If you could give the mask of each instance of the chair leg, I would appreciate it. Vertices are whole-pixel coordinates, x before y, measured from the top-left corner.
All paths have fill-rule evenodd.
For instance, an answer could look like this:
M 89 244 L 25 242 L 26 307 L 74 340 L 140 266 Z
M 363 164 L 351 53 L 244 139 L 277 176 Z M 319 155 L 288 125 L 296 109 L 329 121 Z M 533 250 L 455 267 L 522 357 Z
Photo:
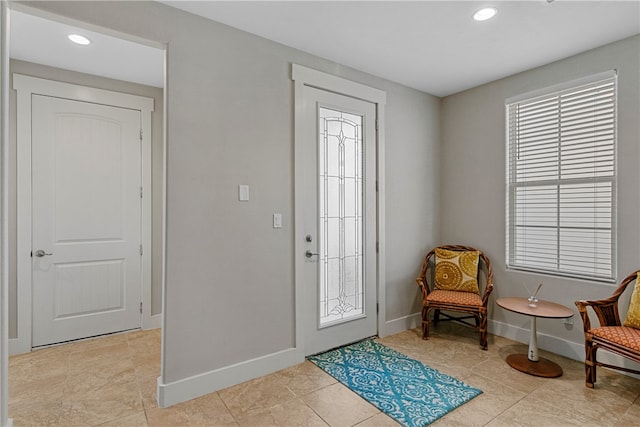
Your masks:
M 440 319 L 440 311 L 441 310 L 438 309 L 434 310 L 434 314 L 433 323 L 434 327 L 437 326 L 438 323 Z
M 589 388 L 593 388 L 596 381 L 596 369 L 597 365 L 596 358 L 597 347 L 594 347 L 591 341 L 585 341 L 585 372 L 586 378 L 585 385 Z
M 422 312 L 422 330 L 423 334 L 422 338 L 425 340 L 429 340 L 429 322 L 430 324 L 429 315 L 429 308 L 427 307 L 423 307 Z
M 487 313 L 480 313 L 476 318 L 476 324 L 480 323 L 479 324 L 480 342 L 480 347 L 483 351 L 488 349 L 487 334 Z

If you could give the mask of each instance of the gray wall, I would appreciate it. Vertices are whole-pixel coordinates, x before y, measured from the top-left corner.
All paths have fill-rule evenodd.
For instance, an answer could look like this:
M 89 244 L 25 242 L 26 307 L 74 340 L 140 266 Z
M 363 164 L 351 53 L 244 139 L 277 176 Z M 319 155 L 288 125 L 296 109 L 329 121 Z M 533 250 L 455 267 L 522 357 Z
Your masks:
M 152 114 L 152 190 L 153 194 L 152 221 L 152 314 L 157 314 L 161 312 L 162 286 L 162 262 L 161 258 L 162 240 L 162 191 L 163 139 L 162 134 L 163 106 L 163 89 L 125 82 L 16 60 L 10 60 L 10 76 L 15 73 L 52 80 L 148 97 L 154 99 L 155 110 Z M 9 231 L 9 338 L 17 338 L 17 330 L 16 227 L 16 93 L 13 89 L 10 93 L 9 112 L 10 130 L 9 147 L 10 175 L 9 192 L 10 196 Z
M 424 257 L 438 240 L 439 234 L 438 200 L 440 196 L 439 168 L 440 162 L 440 152 L 439 99 L 403 87 L 397 93 L 397 97 L 389 97 L 387 102 L 386 175 L 386 225 L 385 229 L 386 247 L 386 320 L 398 319 L 411 313 L 421 313 L 422 299 L 415 281 Z M 407 319 L 406 328 L 412 327 L 411 319 Z
M 389 321 L 417 312 L 415 279 L 423 252 L 437 241 L 437 231 L 439 111 L 439 99 L 395 84 L 156 3 L 144 2 L 105 3 L 99 2 L 40 2 L 35 6 L 66 16 L 168 45 L 167 241 L 164 379 L 166 383 L 293 347 L 294 336 L 293 225 L 293 85 L 289 75 L 292 61 L 387 91 L 386 142 L 387 213 L 386 308 Z M 243 183 L 251 186 L 251 200 L 247 203 L 237 203 L 237 185 Z M 275 230 L 270 226 L 273 212 L 283 213 L 283 229 Z
M 495 280 L 494 300 L 500 297 L 528 295 L 525 286 L 533 290 L 538 282 L 544 282 L 539 297 L 566 305 L 578 313 L 573 302 L 579 299 L 595 299 L 610 295 L 614 285 L 507 271 L 505 259 L 505 160 L 506 156 L 505 127 L 505 99 L 519 94 L 612 69 L 618 69 L 618 206 L 617 225 L 618 281 L 639 268 L 639 237 L 640 215 L 639 205 L 640 115 L 640 36 L 636 36 L 600 48 L 444 98 L 441 103 L 441 188 L 440 192 L 441 240 L 445 242 L 470 244 L 484 250 L 493 261 Z M 541 319 L 538 323 L 539 332 L 582 345 L 583 338 L 580 320 L 576 318 L 573 328 L 558 320 Z M 496 321 L 529 329 L 529 319 L 493 306 L 489 316 Z M 621 305 L 625 307 L 631 292 L 627 292 Z

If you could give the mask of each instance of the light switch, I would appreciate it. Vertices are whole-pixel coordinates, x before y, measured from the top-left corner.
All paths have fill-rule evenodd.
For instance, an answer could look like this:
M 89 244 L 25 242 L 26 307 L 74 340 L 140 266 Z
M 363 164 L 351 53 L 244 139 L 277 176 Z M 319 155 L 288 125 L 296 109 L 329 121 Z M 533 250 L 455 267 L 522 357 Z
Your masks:
M 247 185 L 239 185 L 238 191 L 239 193 L 239 201 L 249 201 L 249 186 Z
M 273 228 L 282 228 L 282 214 L 278 213 L 274 213 L 273 216 Z

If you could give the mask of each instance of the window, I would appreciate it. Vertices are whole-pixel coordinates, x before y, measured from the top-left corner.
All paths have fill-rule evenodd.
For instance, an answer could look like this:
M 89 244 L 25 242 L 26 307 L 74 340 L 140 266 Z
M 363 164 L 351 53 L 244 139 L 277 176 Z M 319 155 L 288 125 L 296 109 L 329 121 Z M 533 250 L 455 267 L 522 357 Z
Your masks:
M 611 72 L 560 88 L 555 88 L 506 101 L 507 123 L 507 264 L 508 268 L 604 281 L 615 281 L 615 238 L 616 172 L 615 146 L 616 138 L 616 74 Z

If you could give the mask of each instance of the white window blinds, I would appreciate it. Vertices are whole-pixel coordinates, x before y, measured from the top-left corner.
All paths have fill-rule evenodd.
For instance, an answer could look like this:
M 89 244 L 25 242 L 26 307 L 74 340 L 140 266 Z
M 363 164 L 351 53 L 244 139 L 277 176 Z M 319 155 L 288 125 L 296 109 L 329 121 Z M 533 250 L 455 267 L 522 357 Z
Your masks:
M 507 206 L 507 263 L 510 268 L 606 281 L 615 281 L 615 251 L 616 161 L 615 157 L 616 125 L 616 78 L 614 73 L 611 77 L 529 98 L 507 103 L 507 137 L 508 141 L 507 178 L 508 183 Z

